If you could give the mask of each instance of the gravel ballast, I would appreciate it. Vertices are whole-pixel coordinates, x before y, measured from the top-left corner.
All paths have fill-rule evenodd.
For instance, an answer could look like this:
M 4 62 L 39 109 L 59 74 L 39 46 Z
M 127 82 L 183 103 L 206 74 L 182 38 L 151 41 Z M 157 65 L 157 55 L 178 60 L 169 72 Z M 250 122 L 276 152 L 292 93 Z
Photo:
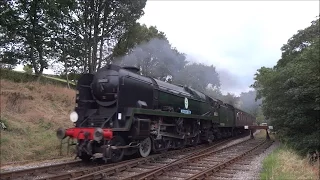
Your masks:
M 247 167 L 246 171 L 240 171 L 235 174 L 232 179 L 239 180 L 259 180 L 260 178 L 260 174 L 263 169 L 262 168 L 263 164 L 263 160 L 273 151 L 279 146 L 279 144 L 278 142 L 274 142 L 272 145 L 261 154 L 252 159 L 250 163 Z

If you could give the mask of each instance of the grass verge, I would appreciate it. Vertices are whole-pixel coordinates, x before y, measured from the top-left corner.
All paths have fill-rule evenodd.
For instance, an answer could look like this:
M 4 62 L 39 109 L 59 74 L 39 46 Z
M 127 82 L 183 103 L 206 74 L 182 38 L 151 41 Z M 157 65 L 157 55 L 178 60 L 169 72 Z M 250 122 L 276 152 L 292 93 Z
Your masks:
M 264 159 L 263 164 L 263 169 L 260 175 L 261 180 L 319 180 L 319 165 L 317 161 L 315 164 L 309 164 L 307 158 L 302 158 L 295 153 L 295 152 L 284 145 L 280 145 L 279 147 Z
M 5 163 L 14 161 L 37 160 L 49 159 L 61 157 L 59 154 L 59 148 L 60 142 L 56 136 L 56 129 L 59 127 L 71 127 L 73 126 L 68 117 L 70 112 L 75 107 L 75 96 L 76 92 L 74 90 L 50 84 L 44 84 L 36 82 L 30 82 L 18 83 L 2 79 L 1 80 L 1 117 L 0 121 L 6 125 L 7 129 L 1 129 L 0 150 L 1 151 L 0 156 L 1 163 Z

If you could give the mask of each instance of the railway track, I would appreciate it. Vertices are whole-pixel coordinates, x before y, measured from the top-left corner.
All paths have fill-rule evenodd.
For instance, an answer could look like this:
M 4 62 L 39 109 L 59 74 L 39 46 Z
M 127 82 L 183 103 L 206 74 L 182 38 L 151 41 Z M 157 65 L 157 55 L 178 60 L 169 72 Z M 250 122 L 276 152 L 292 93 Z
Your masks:
M 216 150 L 212 151 L 208 151 L 199 155 L 195 156 L 189 156 L 174 163 L 169 164 L 160 168 L 150 170 L 146 170 L 138 174 L 131 176 L 124 177 L 124 175 L 120 175 L 120 173 L 118 177 L 108 177 L 105 179 L 118 179 L 129 180 L 133 179 L 146 180 L 154 179 L 161 180 L 168 180 L 172 179 L 177 180 L 214 179 L 218 179 L 222 177 L 227 178 L 232 178 L 232 174 L 237 170 L 238 166 L 231 167 L 232 163 L 236 162 L 243 157 L 251 153 L 256 152 L 260 152 L 270 146 L 274 142 L 269 140 L 264 140 L 248 139 L 248 140 L 223 148 Z M 223 169 L 225 171 L 219 174 Z
M 1 180 L 4 180 L 22 178 L 28 176 L 32 176 L 37 174 L 60 170 L 66 169 L 74 167 L 77 167 L 85 165 L 86 164 L 79 160 L 75 160 L 75 161 L 64 162 L 62 163 L 44 166 L 35 167 L 31 168 L 24 169 L 12 171 L 9 171 L 1 172 L 0 176 Z
M 120 174 L 124 175 L 125 174 L 135 174 L 143 169 L 152 169 L 161 167 L 169 163 L 169 164 L 178 161 L 183 158 L 191 156 L 198 155 L 207 150 L 216 148 L 225 144 L 231 141 L 229 139 L 227 140 L 220 141 L 208 147 L 209 146 L 201 146 L 203 147 L 197 146 L 195 147 L 178 150 L 171 151 L 165 154 L 161 155 L 150 156 L 150 157 L 138 159 L 134 161 L 117 166 L 111 168 L 105 169 L 98 171 L 74 178 L 71 180 L 82 180 L 101 179 L 106 178 L 111 180 L 112 178 L 118 179 L 117 175 Z
M 101 165 L 100 163 L 96 162 L 85 163 L 80 160 L 75 160 L 77 161 L 68 162 L 57 164 L 45 166 L 31 168 L 13 171 L 3 172 L 0 175 L 0 179 L 3 180 L 9 180 L 13 179 L 18 180 L 27 180 L 31 179 L 33 180 L 38 179 L 36 180 L 43 179 L 66 179 L 77 176 L 80 176 L 92 169 L 96 169 L 105 168 L 111 167 L 115 165 L 119 165 L 127 162 L 131 160 L 129 160 L 117 163 Z
M 100 179 L 107 176 L 110 177 L 115 176 L 120 173 L 128 174 L 132 176 L 139 174 L 141 169 L 150 170 L 154 170 L 174 163 L 180 161 L 185 158 L 188 157 L 199 155 L 204 152 L 212 150 L 223 145 L 233 140 L 245 137 L 243 136 L 235 138 L 231 138 L 219 141 L 211 145 L 200 145 L 179 150 L 175 150 L 160 154 L 155 154 L 145 158 L 141 158 L 122 161 L 118 163 L 106 164 L 103 165 L 95 163 L 84 163 L 80 160 L 47 166 L 38 167 L 14 171 L 6 172 L 1 172 L 0 176 L 1 180 L 18 179 L 16 180 L 35 179 L 52 179 L 56 180 L 63 179 Z
M 141 159 L 128 160 L 117 163 L 101 165 L 94 163 L 84 163 L 80 160 L 79 160 L 51 165 L 43 166 L 12 171 L 7 171 L 1 172 L 0 177 L 1 180 L 21 179 L 21 180 L 30 179 L 67 179 L 81 176 L 86 174 L 92 172 L 98 171 L 102 169 L 121 166 L 121 165 L 126 163 L 133 164 L 140 161 L 145 159 L 139 158 Z M 168 152 L 170 153 L 162 154 L 157 154 L 150 156 L 150 160 L 154 158 L 155 159 L 172 155 L 177 151 Z M 188 148 L 182 151 L 188 152 L 192 151 L 197 148 L 203 148 L 208 146 L 206 145 L 198 145 L 200 146 Z
M 47 179 L 71 179 L 75 180 L 82 179 L 102 179 L 104 178 L 111 179 L 118 174 L 125 174 L 134 175 L 138 173 L 143 169 L 153 169 L 160 168 L 166 165 L 171 163 L 176 162 L 186 157 L 195 156 L 200 154 L 206 151 L 215 149 L 224 145 L 228 143 L 232 140 L 240 139 L 246 136 L 241 136 L 239 137 L 231 138 L 215 142 L 214 144 L 208 145 L 201 145 L 193 147 L 177 150 L 170 151 L 163 154 L 156 154 L 148 157 L 131 160 L 127 162 L 123 162 L 120 164 L 115 164 L 111 167 L 107 166 L 101 166 L 89 169 L 83 170 L 77 172 L 60 174 L 46 178 Z
M 239 159 L 235 159 L 235 161 L 231 162 L 226 166 L 219 169 L 213 173 L 206 174 L 209 176 L 205 178 L 197 178 L 200 179 L 216 179 L 214 180 L 221 179 L 239 179 L 239 175 L 237 178 L 237 173 L 241 173 L 243 176 L 243 173 L 249 172 L 253 165 L 251 164 L 257 156 L 263 153 L 270 146 L 272 142 L 268 142 L 270 143 L 266 143 L 261 146 L 260 146 L 250 153 L 247 154 L 242 157 L 243 158 L 239 157 Z M 257 176 L 255 177 L 251 176 L 249 176 L 253 179 L 258 179 L 261 177 Z
M 124 172 L 129 169 L 136 169 L 142 166 L 145 167 L 149 167 L 151 163 L 154 166 L 161 165 L 161 161 L 165 161 L 174 158 L 179 158 L 188 156 L 197 152 L 202 153 L 198 149 L 202 150 L 204 149 L 213 148 L 227 143 L 234 138 L 228 139 L 219 141 L 214 144 L 210 145 L 205 144 L 178 150 L 169 151 L 165 153 L 161 154 L 156 154 L 149 156 L 145 158 L 140 158 L 121 162 L 117 163 L 104 165 L 77 171 L 73 172 L 67 172 L 44 178 L 41 178 L 46 180 L 50 179 L 54 180 L 67 179 L 74 179 L 72 180 L 81 179 L 101 179 L 107 175 L 111 175 L 119 173 Z

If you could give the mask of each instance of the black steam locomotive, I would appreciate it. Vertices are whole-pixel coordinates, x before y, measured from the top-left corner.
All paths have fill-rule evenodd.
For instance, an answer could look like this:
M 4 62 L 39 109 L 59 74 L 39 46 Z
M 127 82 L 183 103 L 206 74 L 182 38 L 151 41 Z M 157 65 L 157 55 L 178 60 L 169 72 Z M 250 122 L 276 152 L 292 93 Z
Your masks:
M 183 148 L 186 146 L 194 146 L 203 142 L 211 142 L 219 139 L 238 135 L 245 131 L 244 126 L 255 124 L 255 117 L 217 99 L 212 98 L 202 93 L 191 88 L 168 83 L 149 77 L 139 75 L 139 69 L 132 67 L 122 67 L 114 65 L 108 65 L 94 74 L 83 74 L 78 81 L 77 86 L 76 104 L 75 111 L 70 114 L 70 120 L 75 123 L 75 127 L 67 129 L 59 128 L 57 132 L 58 138 L 63 139 L 67 137 L 73 138 L 77 140 L 77 156 L 86 161 L 90 160 L 93 157 L 101 157 L 106 160 L 117 162 L 122 160 L 124 156 L 128 156 L 136 154 L 143 157 L 147 156 L 152 152 L 159 152 L 171 149 Z

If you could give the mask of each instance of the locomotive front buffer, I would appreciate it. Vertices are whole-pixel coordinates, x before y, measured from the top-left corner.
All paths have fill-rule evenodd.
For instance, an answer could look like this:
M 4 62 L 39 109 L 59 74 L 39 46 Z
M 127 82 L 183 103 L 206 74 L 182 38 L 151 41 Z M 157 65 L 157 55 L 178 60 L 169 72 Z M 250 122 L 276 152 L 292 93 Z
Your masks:
M 248 125 L 243 127 L 245 128 L 243 129 L 246 129 L 250 130 L 250 138 L 254 139 L 252 138 L 254 138 L 253 134 L 253 130 L 261 129 L 265 129 L 266 131 L 266 138 L 269 139 L 270 139 L 269 132 L 270 129 L 273 129 L 273 126 L 268 126 L 264 125 L 258 126 L 260 125 Z

